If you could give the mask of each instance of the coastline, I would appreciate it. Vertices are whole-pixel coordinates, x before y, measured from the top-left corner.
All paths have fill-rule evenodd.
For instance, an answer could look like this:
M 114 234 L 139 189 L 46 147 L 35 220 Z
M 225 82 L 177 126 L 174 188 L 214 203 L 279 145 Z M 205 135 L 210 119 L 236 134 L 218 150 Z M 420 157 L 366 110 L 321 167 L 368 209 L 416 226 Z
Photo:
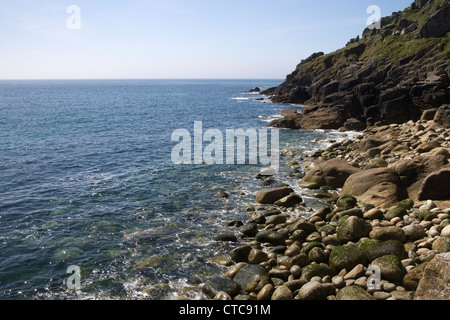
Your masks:
M 212 257 L 209 261 L 226 267 L 227 271 L 204 284 L 202 291 L 208 298 L 216 300 L 395 300 L 450 299 L 449 289 L 445 287 L 446 276 L 436 280 L 431 274 L 449 273 L 450 247 L 450 202 L 431 199 L 448 199 L 450 179 L 444 179 L 450 171 L 450 129 L 438 125 L 435 121 L 425 119 L 415 122 L 369 127 L 356 138 L 336 142 L 326 149 L 313 152 L 305 159 L 293 159 L 286 165 L 298 172 L 301 164 L 305 169 L 299 182 L 302 187 L 313 190 L 314 196 L 326 204 L 306 217 L 299 216 L 294 209 L 304 205 L 302 194 L 295 194 L 290 187 L 271 189 L 262 185 L 256 196 L 254 211 L 250 208 L 248 221 L 229 221 L 230 233 L 239 233 L 241 245 L 222 256 Z M 224 233 L 215 237 L 215 241 L 231 241 Z

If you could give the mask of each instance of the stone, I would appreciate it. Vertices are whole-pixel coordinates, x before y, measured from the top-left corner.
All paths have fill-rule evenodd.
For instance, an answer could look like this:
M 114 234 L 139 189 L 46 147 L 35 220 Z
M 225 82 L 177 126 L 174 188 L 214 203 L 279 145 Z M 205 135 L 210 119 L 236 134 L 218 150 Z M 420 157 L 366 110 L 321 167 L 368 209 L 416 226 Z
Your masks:
M 438 109 L 434 118 L 434 122 L 435 122 L 438 124 L 447 128 L 450 128 L 450 104 L 447 104 L 443 105 Z
M 347 178 L 353 174 L 361 171 L 361 169 L 356 168 L 347 163 L 346 161 L 337 159 L 332 159 L 319 164 L 316 164 L 311 168 L 307 172 L 304 178 L 303 177 L 303 182 L 311 183 L 315 183 L 321 186 L 329 186 L 335 188 L 342 188 Z
M 420 239 L 426 236 L 426 229 L 421 225 L 417 223 L 413 223 L 409 225 L 402 228 L 406 236 L 406 240 L 413 241 Z
M 385 217 L 386 220 L 391 220 L 394 218 L 398 217 L 402 217 L 407 214 L 407 210 L 405 208 L 396 206 L 398 207 L 391 208 L 386 214 Z
M 403 243 L 397 240 L 388 240 L 382 242 L 376 243 L 371 246 L 371 248 L 367 248 L 366 255 L 369 261 L 372 261 L 382 256 L 389 255 L 394 255 L 398 257 L 401 261 L 406 255 L 405 249 Z
M 254 237 L 258 232 L 258 227 L 256 223 L 248 223 L 239 227 L 239 231 L 244 235 L 248 237 Z
M 450 224 L 446 226 L 442 229 L 441 234 L 442 237 L 450 238 Z
M 310 281 L 313 277 L 318 276 L 322 278 L 326 276 L 334 277 L 337 273 L 337 271 L 333 268 L 324 263 L 319 263 L 321 264 L 310 264 L 302 268 L 301 280 L 302 279 L 306 279 L 304 280 Z
M 299 289 L 297 297 L 298 300 L 325 300 L 327 296 L 325 290 L 321 284 L 317 282 L 308 282 Z
M 450 288 L 449 284 L 450 274 L 450 253 L 443 253 L 435 256 L 427 265 L 417 288 L 414 299 L 419 300 L 447 300 L 450 295 Z
M 213 300 L 218 301 L 227 301 L 232 300 L 232 297 L 227 293 L 222 291 L 220 292 L 219 292 L 215 295 Z
M 300 196 L 293 194 L 294 195 L 289 195 L 275 202 L 274 204 L 281 207 L 287 208 L 294 207 L 299 204 L 303 202 L 303 200 Z
M 336 296 L 337 301 L 338 300 L 376 300 L 372 295 L 362 288 L 358 286 L 354 285 L 340 289 Z
M 420 153 L 424 153 L 429 152 L 434 149 L 441 147 L 440 143 L 436 141 L 431 141 L 433 142 L 428 142 L 420 144 L 416 149 L 417 152 Z
M 220 233 L 222 234 L 215 235 L 214 238 L 215 241 L 232 242 L 237 242 L 237 239 L 235 235 L 234 234 L 224 233 Z
M 337 229 L 337 236 L 339 240 L 343 243 L 360 239 L 360 238 L 368 236 L 371 230 L 371 225 L 363 219 L 355 216 L 345 216 L 339 221 L 339 225 Z
M 265 268 L 259 265 L 248 264 L 242 267 L 236 274 L 233 279 L 241 288 L 243 290 L 249 293 L 253 292 L 257 293 L 266 285 L 272 283 L 272 282 Z
M 274 204 L 276 201 L 281 199 L 287 196 L 293 192 L 293 190 L 287 187 L 282 187 L 284 188 L 279 188 L 263 190 L 257 192 L 256 197 L 256 202 L 262 204 Z
M 400 259 L 394 255 L 384 255 L 372 261 L 371 265 L 378 266 L 381 271 L 381 277 L 386 280 L 397 283 L 402 283 L 403 279 L 406 274 L 406 271 L 402 264 Z
M 337 204 L 337 207 L 342 209 L 347 210 L 351 209 L 355 207 L 357 203 L 357 199 L 354 197 L 350 195 L 342 195 L 338 200 L 336 206 Z
M 203 287 L 202 290 L 208 297 L 213 298 L 220 292 L 224 292 L 231 296 L 234 296 L 238 294 L 240 290 L 240 288 L 238 284 L 232 280 L 228 278 L 222 277 L 215 277 L 207 282 Z
M 391 240 L 397 240 L 401 242 L 405 241 L 406 237 L 405 233 L 403 229 L 397 226 L 390 226 L 386 227 L 378 227 L 371 230 L 368 238 L 382 241 Z
M 236 248 L 230 251 L 230 257 L 233 261 L 237 263 L 244 262 L 248 262 L 248 258 L 249 254 L 252 249 L 253 248 L 249 245 L 243 245 L 241 246 Z
M 271 300 L 279 301 L 282 300 L 293 300 L 293 294 L 291 290 L 287 287 L 283 285 L 276 288 L 271 298 Z
M 251 264 L 258 264 L 262 262 L 264 262 L 268 260 L 268 256 L 267 253 L 257 249 L 252 249 L 249 254 L 248 258 L 248 262 Z
M 276 225 L 281 224 L 286 222 L 287 218 L 285 215 L 281 214 L 277 215 L 272 215 L 267 217 L 265 223 L 267 225 L 272 224 Z
M 356 279 L 364 275 L 365 274 L 365 270 L 364 265 L 360 264 L 356 266 L 345 275 L 344 278 L 345 280 L 352 279 Z
M 400 300 L 404 301 L 413 300 L 414 296 L 414 292 L 412 291 L 399 290 L 395 290 L 390 293 L 393 299 L 394 298 L 396 300 Z
M 435 250 L 440 251 L 438 252 L 443 253 L 450 252 L 450 239 L 445 237 L 440 237 L 436 239 L 435 240 L 432 245 L 432 249 Z
M 363 217 L 366 220 L 372 220 L 379 219 L 377 220 L 383 219 L 384 215 L 382 211 L 381 210 L 377 208 L 373 208 L 366 212 L 364 212 Z
M 346 246 L 338 246 L 334 247 L 330 254 L 329 263 L 330 267 L 332 267 L 339 271 L 343 269 L 351 270 L 359 264 L 364 264 L 367 262 L 367 258 L 362 250 L 358 246 L 354 245 L 348 245 Z
M 449 166 L 440 170 L 432 173 L 426 177 L 420 187 L 418 194 L 418 201 L 431 199 L 432 200 L 446 200 L 450 199 L 450 166 Z
M 272 296 L 274 289 L 274 288 L 273 284 L 267 284 L 258 292 L 257 296 L 257 300 L 261 301 L 262 300 L 270 300 Z
M 420 281 L 423 276 L 426 267 L 428 263 L 429 262 L 424 262 L 409 271 L 406 275 L 403 280 L 403 286 L 404 286 L 406 290 L 415 291 L 416 291 Z
M 287 231 L 288 230 L 281 229 L 283 230 L 273 230 L 271 229 L 267 230 L 263 230 L 257 233 L 257 234 L 254 239 L 261 243 L 269 243 L 275 245 L 283 245 L 285 244 L 285 240 L 287 239 L 289 235 Z
M 347 179 L 341 193 L 355 196 L 359 202 L 371 204 L 377 207 L 389 207 L 395 205 L 406 197 L 406 191 L 403 187 L 399 176 L 390 168 L 377 168 L 363 171 L 352 175 Z

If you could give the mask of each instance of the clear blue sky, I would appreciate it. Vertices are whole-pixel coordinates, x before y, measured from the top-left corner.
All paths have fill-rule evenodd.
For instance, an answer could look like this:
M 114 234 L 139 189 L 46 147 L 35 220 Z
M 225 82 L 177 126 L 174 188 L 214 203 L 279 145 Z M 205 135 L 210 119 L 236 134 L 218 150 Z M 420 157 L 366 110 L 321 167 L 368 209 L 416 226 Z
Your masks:
M 344 46 L 349 39 L 361 34 L 370 15 L 366 12 L 369 5 L 379 5 L 382 17 L 410 6 L 413 0 L 241 0 L 0 0 L 0 79 L 90 79 L 119 78 L 270 78 L 281 79 L 291 72 L 301 60 L 318 51 L 331 52 Z M 69 29 L 66 23 L 70 15 L 66 11 L 71 4 L 80 7 L 80 29 Z

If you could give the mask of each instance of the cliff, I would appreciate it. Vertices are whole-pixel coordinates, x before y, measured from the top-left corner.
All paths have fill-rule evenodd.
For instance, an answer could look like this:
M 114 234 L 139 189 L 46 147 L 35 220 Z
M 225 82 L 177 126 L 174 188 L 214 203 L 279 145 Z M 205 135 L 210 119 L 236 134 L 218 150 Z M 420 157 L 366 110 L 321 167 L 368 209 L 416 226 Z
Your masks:
M 403 123 L 410 120 L 418 120 L 425 115 L 432 119 L 436 110 L 450 101 L 450 0 L 417 0 L 403 11 L 381 19 L 381 29 L 364 29 L 363 37 L 350 40 L 344 48 L 328 54 L 319 52 L 302 61 L 280 86 L 261 92 L 270 97 L 273 102 L 305 105 L 301 113 L 287 112 L 284 119 L 274 121 L 271 125 L 277 127 L 316 129 L 337 129 L 343 127 L 350 130 L 360 130 L 377 123 L 389 124 L 394 123 Z

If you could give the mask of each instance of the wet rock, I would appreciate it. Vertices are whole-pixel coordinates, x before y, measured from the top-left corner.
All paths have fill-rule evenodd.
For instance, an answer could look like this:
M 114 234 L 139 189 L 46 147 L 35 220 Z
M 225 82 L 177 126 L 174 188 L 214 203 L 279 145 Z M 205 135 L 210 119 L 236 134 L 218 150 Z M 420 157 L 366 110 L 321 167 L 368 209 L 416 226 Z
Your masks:
M 276 201 L 281 199 L 287 196 L 294 191 L 290 188 L 285 187 L 281 188 L 271 189 L 258 191 L 256 195 L 256 202 L 262 204 L 274 204 Z
M 282 198 L 274 203 L 275 205 L 286 208 L 294 207 L 299 204 L 303 202 L 303 200 L 300 196 L 296 195 L 289 195 L 287 196 Z
M 237 263 L 242 262 L 248 262 L 248 258 L 249 254 L 252 249 L 252 248 L 250 245 L 246 244 L 232 250 L 229 253 L 232 260 Z
M 262 243 L 269 243 L 275 245 L 281 245 L 285 244 L 285 240 L 287 239 L 289 235 L 287 231 L 288 230 L 274 230 L 268 229 L 270 230 L 263 230 L 257 233 L 255 237 L 256 240 Z
M 239 270 L 233 279 L 243 290 L 250 293 L 253 292 L 257 293 L 266 285 L 271 283 L 271 280 L 267 273 L 266 269 L 258 265 L 248 264 L 250 265 L 246 265 Z
M 326 264 L 322 263 L 318 264 L 311 264 L 307 266 L 305 266 L 302 270 L 301 279 L 305 280 L 310 281 L 313 277 L 318 276 L 321 278 L 328 276 L 333 277 L 337 275 L 337 271 L 333 268 Z
M 213 298 L 220 292 L 224 292 L 231 296 L 234 296 L 238 294 L 240 290 L 240 288 L 238 284 L 232 280 L 224 277 L 215 277 L 207 282 L 203 287 L 202 290 L 208 297 Z

